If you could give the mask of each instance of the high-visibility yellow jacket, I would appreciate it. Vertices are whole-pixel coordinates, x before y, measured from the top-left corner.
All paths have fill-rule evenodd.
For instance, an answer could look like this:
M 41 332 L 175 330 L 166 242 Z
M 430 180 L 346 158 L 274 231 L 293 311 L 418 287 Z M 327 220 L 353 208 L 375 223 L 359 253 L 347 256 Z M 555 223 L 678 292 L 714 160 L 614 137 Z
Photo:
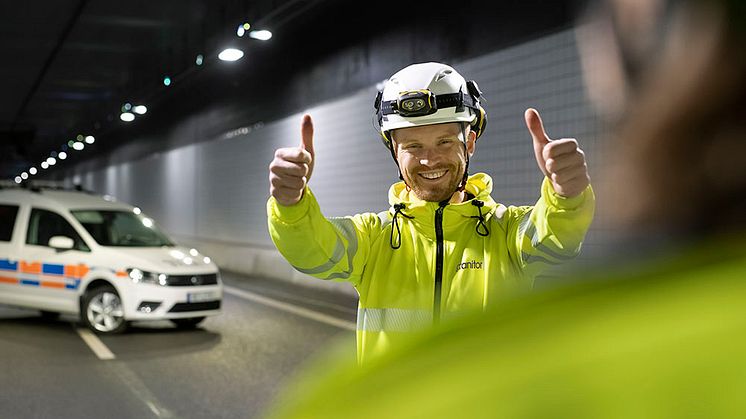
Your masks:
M 493 302 L 517 290 L 530 288 L 536 274 L 549 265 L 560 263 L 577 255 L 594 213 L 594 196 L 590 186 L 578 197 L 564 198 L 555 193 L 546 178 L 541 186 L 541 196 L 534 206 L 507 207 L 497 203 L 491 198 L 492 180 L 488 175 L 480 173 L 469 177 L 466 190 L 473 198 L 462 203 L 450 204 L 421 201 L 406 189 L 403 181 L 392 185 L 389 192 L 390 210 L 379 214 L 367 213 L 341 218 L 324 218 L 312 192 L 307 188 L 300 202 L 292 206 L 282 206 L 271 197 L 268 202 L 268 221 L 270 234 L 279 251 L 298 271 L 324 279 L 350 282 L 359 292 L 357 331 L 358 361 L 362 363 L 368 358 L 384 351 L 402 335 L 464 312 L 485 308 Z

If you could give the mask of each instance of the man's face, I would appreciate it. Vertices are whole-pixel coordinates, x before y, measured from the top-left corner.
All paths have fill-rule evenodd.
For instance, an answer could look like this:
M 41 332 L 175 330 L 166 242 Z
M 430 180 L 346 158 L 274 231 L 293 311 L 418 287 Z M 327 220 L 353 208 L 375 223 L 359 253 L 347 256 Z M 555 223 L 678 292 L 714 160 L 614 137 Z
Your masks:
M 463 144 L 461 139 L 462 133 L 461 125 L 457 123 L 440 124 L 398 129 L 394 130 L 392 136 L 398 163 L 404 179 L 418 198 L 432 202 L 439 202 L 450 198 L 457 189 L 463 177 L 466 163 Z M 469 154 L 473 153 L 476 136 L 467 126 L 466 133 L 468 138 L 467 147 Z

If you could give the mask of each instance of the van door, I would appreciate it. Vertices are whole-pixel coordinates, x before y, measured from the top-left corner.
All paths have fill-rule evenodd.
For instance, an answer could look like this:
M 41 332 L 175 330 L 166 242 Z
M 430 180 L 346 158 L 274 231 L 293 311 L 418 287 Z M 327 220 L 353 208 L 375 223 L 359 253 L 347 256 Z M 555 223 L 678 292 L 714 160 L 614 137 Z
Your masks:
M 87 273 L 88 268 L 86 262 L 90 255 L 90 248 L 66 219 L 62 215 L 46 209 L 32 208 L 29 218 L 25 244 L 21 253 L 23 258 L 19 263 L 20 285 L 27 290 L 30 303 L 41 309 L 53 311 L 78 312 L 78 290 L 81 278 Z M 71 238 L 74 244 L 71 250 L 60 250 L 49 247 L 49 240 L 55 236 L 63 236 Z
M 0 204 L 0 302 L 7 304 L 17 304 L 17 297 L 20 290 L 17 271 L 18 265 L 18 247 L 19 237 L 14 237 L 14 232 L 17 231 L 16 225 L 18 219 L 19 209 L 19 205 Z

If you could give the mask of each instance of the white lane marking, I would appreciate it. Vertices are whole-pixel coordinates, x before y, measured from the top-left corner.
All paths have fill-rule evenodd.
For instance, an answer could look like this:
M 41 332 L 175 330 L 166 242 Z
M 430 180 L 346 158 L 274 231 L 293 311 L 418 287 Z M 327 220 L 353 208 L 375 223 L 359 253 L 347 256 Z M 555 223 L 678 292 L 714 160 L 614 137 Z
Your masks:
M 356 327 L 355 323 L 324 314 L 288 303 L 272 299 L 252 292 L 229 286 L 223 285 L 224 291 L 237 297 L 262 304 L 301 316 L 313 320 L 344 329 L 354 331 Z
M 76 328 L 77 332 L 83 340 L 95 354 L 99 359 L 104 360 L 110 360 L 115 359 L 115 356 L 103 342 L 92 332 L 88 329 L 82 328 Z

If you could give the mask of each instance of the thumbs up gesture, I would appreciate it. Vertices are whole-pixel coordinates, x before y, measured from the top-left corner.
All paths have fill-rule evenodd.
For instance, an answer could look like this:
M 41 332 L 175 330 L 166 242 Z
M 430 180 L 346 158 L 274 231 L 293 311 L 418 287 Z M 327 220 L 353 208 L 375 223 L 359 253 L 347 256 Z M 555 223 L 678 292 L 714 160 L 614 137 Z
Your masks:
M 545 132 L 541 118 L 535 109 L 530 108 L 525 111 L 525 121 L 532 138 L 537 163 L 540 169 L 551 182 L 556 193 L 564 197 L 574 197 L 580 195 L 590 183 L 584 152 L 579 148 L 576 140 L 572 138 L 565 138 L 552 141 Z
M 300 146 L 276 149 L 273 161 L 269 165 L 270 194 L 282 205 L 289 206 L 298 203 L 302 197 L 304 189 L 311 177 L 314 165 L 313 130 L 313 123 L 310 115 L 303 115 L 301 127 L 301 141 Z

